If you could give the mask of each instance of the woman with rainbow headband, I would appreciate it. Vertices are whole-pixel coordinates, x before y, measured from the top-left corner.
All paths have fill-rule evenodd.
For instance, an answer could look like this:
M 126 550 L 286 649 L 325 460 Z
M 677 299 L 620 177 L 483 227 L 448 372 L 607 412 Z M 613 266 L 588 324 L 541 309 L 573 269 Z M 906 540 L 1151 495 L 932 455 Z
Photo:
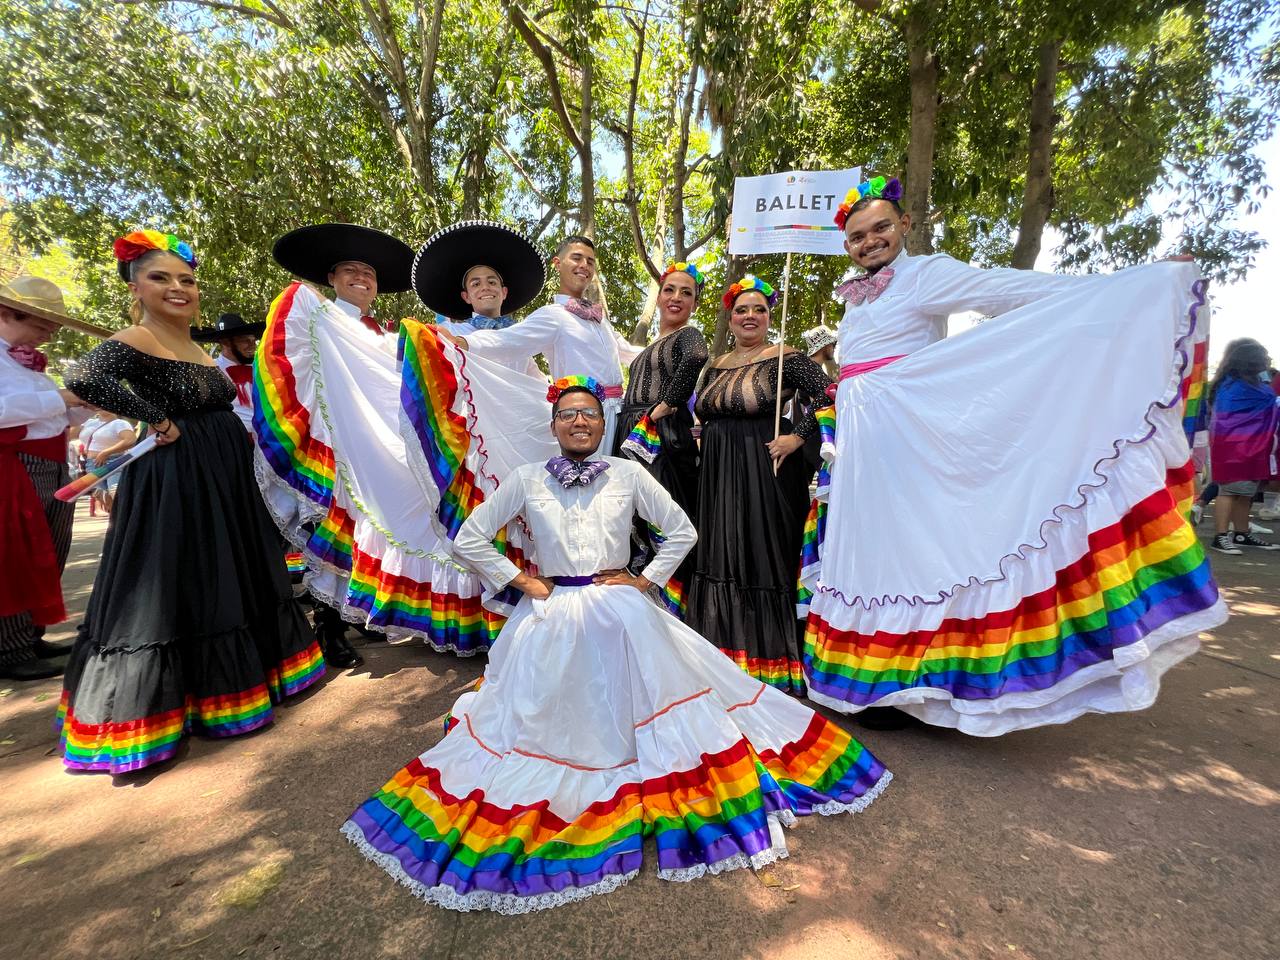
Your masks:
M 629 379 L 615 438 L 614 456 L 631 456 L 641 461 L 696 525 L 699 453 L 689 403 L 709 353 L 704 335 L 690 322 L 706 279 L 695 264 L 682 262 L 668 265 L 660 277 L 657 302 L 659 337 L 631 362 Z M 692 570 L 691 555 L 668 583 L 664 596 L 672 612 L 683 617 L 686 590 Z M 637 539 L 646 558 L 654 552 L 661 534 L 637 524 Z
M 125 774 L 171 758 L 187 732 L 223 737 L 245 733 L 271 723 L 274 704 L 307 688 L 325 672 L 320 649 L 294 598 L 278 539 L 258 491 L 243 426 L 232 410 L 235 387 L 191 337 L 190 326 L 200 312 L 192 249 L 175 236 L 148 230 L 131 233 L 114 242 L 119 275 L 130 287 L 134 325 L 113 335 L 82 359 L 67 386 L 89 404 L 151 425 L 158 449 L 127 468 L 120 483 L 92 594 L 68 666 L 59 714 L 66 767 Z
M 813 597 L 806 636 L 805 663 L 810 699 L 846 712 L 894 706 L 926 722 L 984 736 L 1070 720 L 1084 713 L 1138 710 L 1154 702 L 1162 673 L 1198 649 L 1197 634 L 1222 623 L 1227 615 L 1200 545 L 1186 519 L 1194 470 L 1187 437 L 1201 433 L 1195 403 L 1202 390 L 1208 318 L 1204 282 L 1192 263 L 1156 263 L 1105 276 L 1062 276 L 1015 269 L 978 269 L 944 255 L 912 256 L 903 247 L 912 219 L 900 209 L 900 182 L 879 177 L 852 190 L 836 218 L 856 272 L 835 291 L 848 304 L 838 332 L 839 387 L 829 506 L 820 562 L 808 570 Z M 948 315 L 973 310 L 993 318 L 946 340 Z M 897 724 L 904 718 L 885 711 L 871 722 Z
M 689 597 L 687 621 L 753 677 L 795 694 L 804 692 L 800 653 L 802 625 L 796 616 L 796 578 L 813 469 L 801 450 L 806 438 L 818 431 L 816 411 L 832 404 L 826 393 L 831 381 L 811 359 L 794 349 L 771 343 L 768 336 L 775 290 L 762 279 L 748 275 L 725 291 L 722 302 L 729 311 L 734 347 L 707 366 L 697 393 L 696 412 L 702 424 L 698 509 L 699 539 Z M 774 422 L 781 352 L 783 400 L 797 399 L 808 412 L 797 424 L 783 420 L 781 436 L 774 437 Z
M 362 853 L 415 895 L 439 907 L 521 914 L 612 891 L 638 874 L 651 837 L 661 880 L 685 881 L 742 867 L 758 868 L 788 854 L 783 829 L 798 817 L 863 811 L 892 779 L 881 763 L 848 734 L 799 702 L 744 674 L 693 631 L 643 594 L 668 579 L 697 538 L 691 523 L 660 484 L 634 460 L 596 456 L 605 432 L 605 390 L 593 379 L 574 375 L 552 385 L 550 419 L 559 454 L 517 467 L 464 524 L 456 539 L 457 553 L 479 572 L 489 589 L 523 594 L 490 657 L 482 686 L 460 697 L 451 712 L 456 721 L 440 741 L 404 767 L 354 812 L 341 830 Z M 519 515 L 530 525 L 538 577 L 522 570 L 495 549 L 494 537 Z M 624 573 L 636 514 L 667 535 L 640 576 Z

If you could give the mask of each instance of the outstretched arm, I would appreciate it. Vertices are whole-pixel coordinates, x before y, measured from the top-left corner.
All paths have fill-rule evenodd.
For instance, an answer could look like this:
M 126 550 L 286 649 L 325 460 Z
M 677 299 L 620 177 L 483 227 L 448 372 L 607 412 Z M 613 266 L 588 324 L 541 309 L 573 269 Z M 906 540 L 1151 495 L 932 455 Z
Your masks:
M 988 315 L 999 315 L 1021 306 L 1099 280 L 1098 276 L 1065 275 L 1009 268 L 979 268 L 944 255 L 932 257 L 922 266 L 917 287 L 917 297 L 920 307 L 930 316 L 975 311 Z
M 454 340 L 464 349 L 472 350 L 480 355 L 508 365 L 518 364 L 552 348 L 559 331 L 559 326 L 554 317 L 544 310 L 537 310 L 524 320 L 502 330 L 478 330 Z

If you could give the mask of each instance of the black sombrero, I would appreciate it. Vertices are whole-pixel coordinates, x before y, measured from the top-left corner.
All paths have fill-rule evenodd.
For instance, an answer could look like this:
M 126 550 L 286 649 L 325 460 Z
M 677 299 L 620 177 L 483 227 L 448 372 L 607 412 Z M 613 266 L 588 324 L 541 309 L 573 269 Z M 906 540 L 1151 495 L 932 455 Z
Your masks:
M 463 275 L 472 268 L 483 264 L 499 272 L 508 293 L 502 308 L 504 314 L 514 313 L 538 296 L 545 282 L 546 266 L 542 256 L 532 242 L 512 227 L 493 221 L 471 220 L 454 224 L 437 232 L 422 245 L 413 260 L 411 277 L 412 287 L 424 304 L 437 313 L 455 319 L 466 319 L 472 316 L 473 309 L 461 298 Z
M 300 228 L 284 235 L 276 241 L 271 254 L 278 264 L 297 277 L 324 286 L 328 286 L 328 276 L 334 265 L 346 261 L 355 261 L 368 264 L 376 271 L 379 293 L 397 293 L 409 290 L 411 266 L 414 258 L 413 249 L 393 236 L 368 227 L 343 223 L 329 223 Z
M 222 313 L 213 325 L 191 330 L 191 340 L 199 342 L 209 342 L 228 337 L 243 335 L 261 336 L 265 328 L 265 322 L 247 323 L 239 314 L 231 313 Z

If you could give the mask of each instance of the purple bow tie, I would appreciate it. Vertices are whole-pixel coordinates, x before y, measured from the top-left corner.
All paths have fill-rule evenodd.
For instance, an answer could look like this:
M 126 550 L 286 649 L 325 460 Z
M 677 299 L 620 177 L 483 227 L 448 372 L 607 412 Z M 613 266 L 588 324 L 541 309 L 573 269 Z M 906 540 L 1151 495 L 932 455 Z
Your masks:
M 854 306 L 860 305 L 864 302 L 873 303 L 885 290 L 894 275 L 893 269 L 885 266 L 875 273 L 853 278 L 837 287 L 835 292 L 837 296 Z
M 603 315 L 601 305 L 570 297 L 564 305 L 569 312 L 582 319 L 597 323 L 601 322 Z
M 47 357 L 42 351 L 26 345 L 19 345 L 8 347 L 8 354 L 22 366 L 35 372 L 42 373 L 46 370 L 48 363 Z
M 576 485 L 586 486 L 608 469 L 608 462 L 601 460 L 574 461 L 562 455 L 551 458 L 546 465 L 548 472 L 559 481 L 564 488 L 569 489 Z

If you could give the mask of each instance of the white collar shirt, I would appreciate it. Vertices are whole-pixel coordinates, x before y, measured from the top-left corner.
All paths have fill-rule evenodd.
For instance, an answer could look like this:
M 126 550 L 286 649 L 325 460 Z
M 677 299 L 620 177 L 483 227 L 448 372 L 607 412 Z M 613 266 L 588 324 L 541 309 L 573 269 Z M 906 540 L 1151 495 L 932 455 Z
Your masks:
M 838 332 L 837 356 L 841 366 L 910 354 L 946 337 L 948 318 L 953 314 L 975 311 L 987 315 L 999 315 L 1021 306 L 1092 281 L 1092 276 L 1064 275 L 1009 268 L 978 268 L 944 254 L 913 256 L 902 251 L 889 266 L 895 271 L 887 286 L 874 301 L 847 305 Z
M 538 574 L 545 576 L 584 576 L 628 566 L 633 517 L 637 514 L 661 530 L 665 540 L 643 572 L 645 577 L 657 585 L 665 584 L 698 539 L 692 523 L 668 493 L 642 466 L 630 460 L 606 457 L 609 468 L 587 485 L 564 488 L 541 461 L 517 467 L 501 484 L 494 495 L 481 504 L 464 523 L 455 539 L 455 554 L 496 590 L 506 585 L 521 571 L 491 544 L 498 531 L 521 515 L 531 531 Z

